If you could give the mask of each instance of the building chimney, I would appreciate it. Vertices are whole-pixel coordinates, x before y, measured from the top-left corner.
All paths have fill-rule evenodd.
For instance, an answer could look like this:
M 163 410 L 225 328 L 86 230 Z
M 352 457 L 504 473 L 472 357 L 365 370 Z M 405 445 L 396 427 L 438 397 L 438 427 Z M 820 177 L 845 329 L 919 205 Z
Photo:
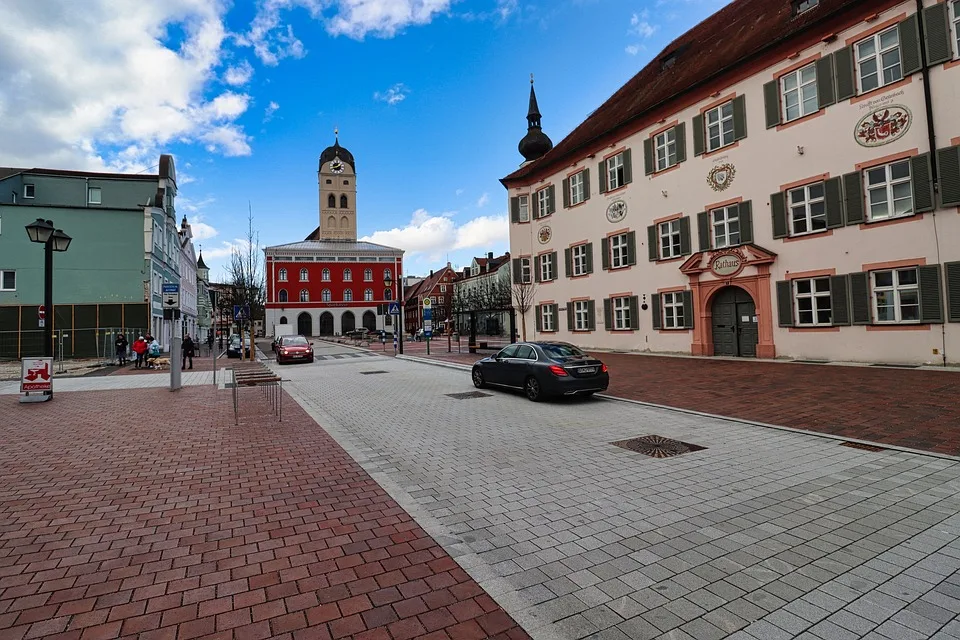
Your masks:
M 493 260 L 494 256 L 494 253 L 492 252 L 488 252 L 487 256 L 488 260 Z
M 429 277 L 433 277 L 434 273 L 434 271 L 432 270 L 430 270 L 429 275 Z

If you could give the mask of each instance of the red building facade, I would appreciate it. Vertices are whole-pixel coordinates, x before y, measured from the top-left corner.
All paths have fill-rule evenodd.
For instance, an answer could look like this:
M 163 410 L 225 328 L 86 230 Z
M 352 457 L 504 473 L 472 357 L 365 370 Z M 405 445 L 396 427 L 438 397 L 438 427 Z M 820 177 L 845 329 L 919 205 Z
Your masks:
M 454 284 L 459 276 L 448 263 L 446 267 L 438 271 L 430 273 L 428 277 L 418 283 L 407 288 L 404 298 L 405 302 L 405 308 L 404 329 L 406 333 L 413 334 L 423 327 L 423 298 L 431 298 L 433 333 L 438 334 L 443 333 L 448 325 L 452 326 L 452 307 L 454 295 Z

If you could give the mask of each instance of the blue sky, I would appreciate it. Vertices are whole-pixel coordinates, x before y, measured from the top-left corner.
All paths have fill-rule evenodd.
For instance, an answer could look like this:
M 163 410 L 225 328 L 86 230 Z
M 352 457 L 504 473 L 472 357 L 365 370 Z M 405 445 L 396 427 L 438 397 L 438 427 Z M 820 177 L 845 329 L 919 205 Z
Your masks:
M 0 165 L 143 171 L 152 169 L 160 152 L 174 153 L 180 178 L 179 210 L 190 218 L 216 278 L 231 249 L 242 243 L 249 201 L 261 246 L 300 240 L 317 226 L 317 159 L 339 126 L 341 144 L 351 150 L 358 163 L 358 223 L 360 236 L 407 250 L 407 274 L 423 273 L 451 261 L 456 267 L 469 264 L 471 256 L 507 250 L 506 193 L 498 180 L 520 165 L 517 143 L 524 134 L 530 72 L 534 73 L 544 129 L 556 143 L 675 37 L 725 4 L 726 0 L 271 0 L 227 3 L 216 0 L 168 0 L 158 3 L 69 2 L 17 4 L 0 24 L 0 141 Z

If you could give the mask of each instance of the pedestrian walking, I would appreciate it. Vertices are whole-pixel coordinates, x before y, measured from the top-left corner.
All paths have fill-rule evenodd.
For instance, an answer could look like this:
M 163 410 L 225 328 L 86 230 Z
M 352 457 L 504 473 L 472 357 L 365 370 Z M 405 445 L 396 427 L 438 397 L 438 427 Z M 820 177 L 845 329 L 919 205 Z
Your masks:
M 150 369 L 154 368 L 154 361 L 161 356 L 161 347 L 158 341 L 153 336 L 148 336 L 147 338 L 149 342 L 147 353 L 147 362 Z
M 141 335 L 133 342 L 132 349 L 135 355 L 135 368 L 140 369 L 144 363 L 144 356 L 148 349 L 147 343 L 143 335 Z
M 115 342 L 116 354 L 119 366 L 125 366 L 127 363 L 127 353 L 128 341 L 124 334 L 119 334 L 116 338 Z
M 193 360 L 195 348 L 195 344 L 189 334 L 184 339 L 181 346 L 182 352 L 182 369 L 193 369 Z M 187 367 L 187 362 L 189 359 L 189 367 Z

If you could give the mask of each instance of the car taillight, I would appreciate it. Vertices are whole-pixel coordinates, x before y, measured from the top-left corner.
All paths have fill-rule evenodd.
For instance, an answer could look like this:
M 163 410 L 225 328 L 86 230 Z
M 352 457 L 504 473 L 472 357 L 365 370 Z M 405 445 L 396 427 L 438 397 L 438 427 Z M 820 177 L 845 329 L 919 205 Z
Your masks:
M 549 371 L 555 375 L 560 377 L 567 376 L 568 374 L 565 369 L 560 366 L 556 365 L 549 366 Z
M 608 368 L 606 364 L 602 364 L 601 367 L 601 372 L 606 373 L 608 372 Z

